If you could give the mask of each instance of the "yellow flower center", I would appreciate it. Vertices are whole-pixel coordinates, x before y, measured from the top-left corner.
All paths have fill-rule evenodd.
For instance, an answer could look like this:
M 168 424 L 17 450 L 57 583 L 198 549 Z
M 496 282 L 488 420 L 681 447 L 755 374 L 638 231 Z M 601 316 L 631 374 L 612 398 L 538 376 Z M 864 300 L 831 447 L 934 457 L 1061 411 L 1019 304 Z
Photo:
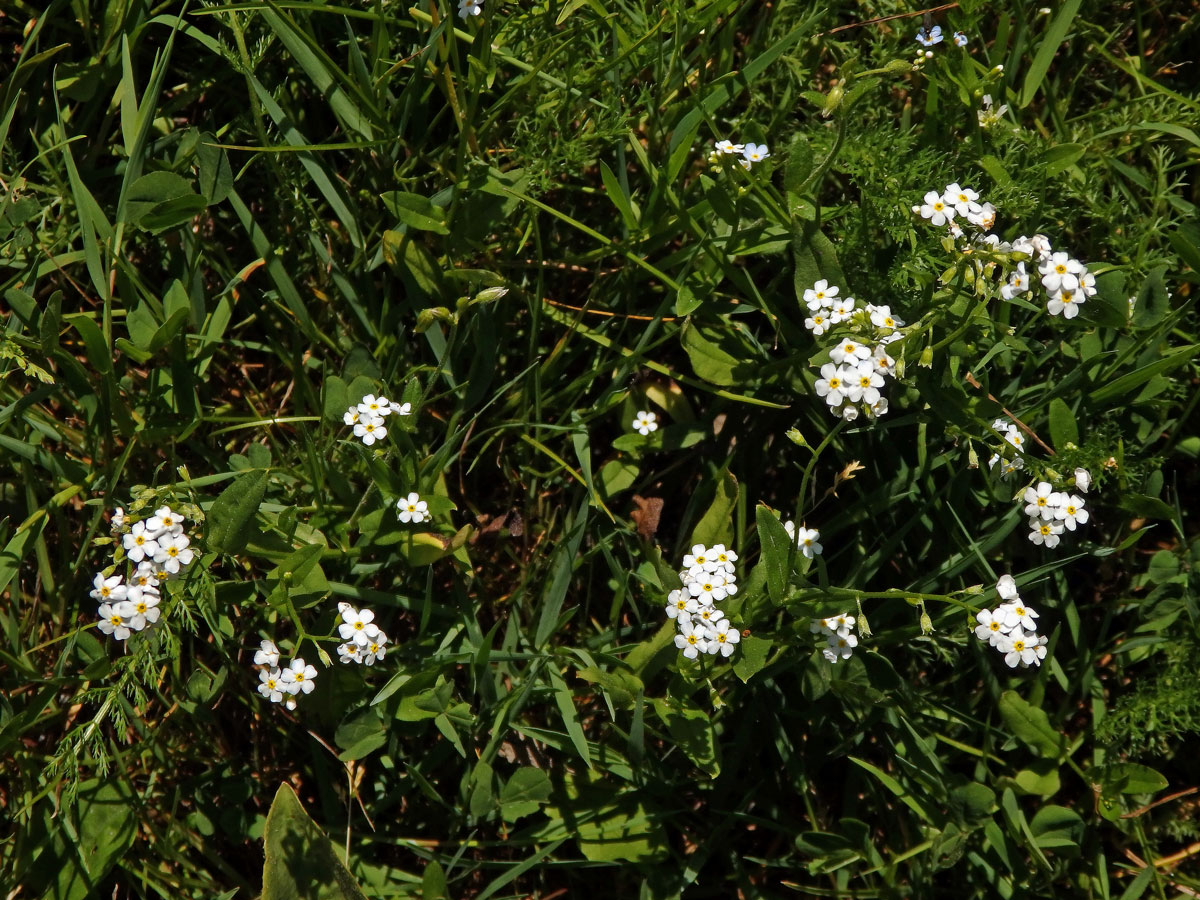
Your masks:
M 959 193 L 958 198 L 961 202 L 969 202 L 968 197 L 964 194 Z
M 1073 505 L 1069 505 L 1066 507 L 1066 511 L 1069 516 L 1075 516 L 1076 509 Z
M 136 609 L 139 614 L 144 614 L 147 610 L 147 606 L 144 601 L 137 603 Z
M 848 343 L 843 347 L 843 351 L 847 354 L 852 354 L 856 351 L 856 346 L 852 343 Z
M 356 621 L 354 624 L 354 628 L 357 630 L 361 630 L 364 626 L 364 624 L 360 621 Z
M 1040 531 L 1043 536 L 1048 536 L 1051 531 L 1049 524 L 1044 524 L 1040 527 Z
M 1047 500 L 1047 498 L 1039 496 L 1036 502 L 1039 507 L 1045 507 Z
M 1000 627 L 1000 623 L 997 621 L 992 621 L 989 626 L 990 630 L 994 631 L 998 631 Z
M 102 597 L 108 597 L 111 592 L 109 588 L 106 585 L 101 587 L 100 592 Z
M 118 626 L 122 624 L 120 615 L 114 614 L 110 619 L 111 624 Z
M 725 643 L 727 636 L 725 632 L 720 632 L 717 637 L 718 643 Z
M 303 682 L 305 677 L 303 672 L 299 672 L 294 675 L 296 682 Z
M 871 386 L 871 380 L 869 376 L 860 376 L 860 386 L 867 388 Z
M 894 327 L 894 320 L 889 317 L 885 317 L 885 327 Z
M 274 690 L 276 686 L 276 681 L 273 679 L 269 679 L 265 682 L 269 689 Z
M 933 207 L 935 210 L 940 212 L 944 207 L 943 203 L 939 202 L 934 203 Z
M 687 639 L 689 643 L 694 645 L 697 640 L 695 634 L 691 634 L 693 635 L 689 635 Z
M 168 555 L 174 558 L 178 555 L 178 549 L 173 546 L 167 549 Z
M 832 388 L 839 388 L 841 385 L 841 380 L 836 377 L 829 379 L 829 386 Z
M 139 534 L 135 536 L 135 543 L 139 546 L 145 543 L 145 538 L 144 534 Z
M 816 298 L 819 299 L 824 299 L 826 295 L 824 291 L 820 291 L 816 293 Z
M 1013 649 L 1018 652 L 1025 650 L 1025 645 L 1024 641 L 1017 640 L 1013 644 Z

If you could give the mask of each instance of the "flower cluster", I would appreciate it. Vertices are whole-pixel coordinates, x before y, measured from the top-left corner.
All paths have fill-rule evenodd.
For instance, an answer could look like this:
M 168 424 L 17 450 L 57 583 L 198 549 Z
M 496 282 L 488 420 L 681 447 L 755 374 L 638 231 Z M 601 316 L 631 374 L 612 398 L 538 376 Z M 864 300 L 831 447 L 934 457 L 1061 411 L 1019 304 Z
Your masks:
M 858 644 L 858 637 L 852 633 L 855 623 L 854 618 L 844 613 L 837 616 L 813 620 L 810 624 L 810 632 L 825 638 L 826 644 L 822 651 L 826 659 L 831 663 L 850 658 L 854 649 Z
M 253 659 L 254 664 L 260 667 L 258 693 L 273 703 L 284 702 L 287 709 L 294 710 L 297 704 L 295 698 L 302 693 L 311 693 L 315 688 L 315 682 L 318 672 L 311 664 L 306 664 L 303 658 L 295 657 L 286 668 L 279 669 L 280 651 L 273 641 L 263 640 Z
M 1005 662 L 1009 667 L 1039 665 L 1046 655 L 1047 637 L 1036 634 L 1038 612 L 1022 601 L 1018 593 L 1015 582 L 1011 575 L 1005 574 L 998 581 L 997 590 L 1003 602 L 993 610 L 980 610 L 976 616 L 977 626 L 974 633 L 981 640 L 986 641 L 1004 655 Z
M 348 408 L 343 418 L 345 424 L 353 427 L 353 434 L 360 439 L 364 445 L 370 446 L 387 435 L 385 420 L 391 414 L 406 416 L 411 413 L 411 404 L 389 401 L 386 397 L 369 394 L 363 397 L 361 402 Z
M 714 604 L 737 592 L 735 565 L 737 554 L 718 543 L 711 548 L 697 543 L 683 559 L 684 570 L 679 573 L 683 588 L 670 592 L 666 612 L 668 617 L 675 620 L 679 632 L 675 638 L 675 644 L 687 659 L 696 659 L 700 653 L 730 657 L 741 638 L 740 633 Z
M 904 336 L 897 330 L 905 323 L 891 312 L 890 307 L 867 303 L 860 308 L 853 297 L 839 297 L 840 289 L 821 279 L 804 292 L 803 298 L 811 315 L 805 321 L 805 326 L 818 338 L 834 327 L 845 335 L 829 351 L 830 362 L 822 365 L 815 389 L 817 395 L 824 398 L 832 413 L 850 421 L 857 418 L 860 407 L 872 419 L 887 412 L 888 403 L 881 390 L 887 377 L 896 377 L 895 360 L 887 353 L 887 345 Z
M 934 26 L 927 32 L 925 28 L 919 29 L 916 38 L 917 42 L 926 47 L 930 47 L 942 42 L 944 38 L 940 26 Z M 969 40 L 962 31 L 953 33 L 953 41 L 956 46 L 961 47 L 965 46 Z
M 1041 284 L 1046 292 L 1046 309 L 1052 315 L 1061 315 L 1067 319 L 1077 317 L 1080 306 L 1097 293 L 1094 276 L 1088 270 L 1087 266 L 1064 251 L 1054 251 L 1046 235 L 1036 234 L 1031 237 L 1020 236 L 1006 249 L 1027 254 L 1037 269 Z M 1022 260 L 1000 292 L 1007 301 L 1030 291 L 1030 279 Z
M 930 190 L 923 197 L 923 204 L 912 206 L 913 212 L 919 214 L 936 226 L 947 226 L 954 237 L 961 237 L 964 231 L 954 222 L 959 215 L 982 231 L 990 231 L 996 221 L 996 209 L 990 202 L 979 203 L 979 193 L 973 189 L 961 186 L 958 182 L 952 182 L 942 191 Z
M 714 150 L 709 155 L 710 164 L 718 164 L 723 156 L 742 156 L 738 161 L 743 168 L 750 169 L 754 163 L 761 162 L 770 156 L 767 145 L 754 143 L 738 144 L 726 139 L 715 142 Z
M 642 411 L 638 411 L 631 426 L 635 431 L 644 436 L 648 435 L 658 429 L 657 416 L 655 412 Z
M 374 622 L 374 612 L 366 608 L 357 609 L 345 602 L 340 602 L 339 607 L 341 622 L 338 626 L 339 634 L 344 642 L 338 648 L 339 660 L 344 663 L 352 662 L 369 666 L 378 660 L 385 657 L 388 637 Z
M 194 558 L 189 539 L 184 532 L 184 518 L 165 504 L 146 520 L 135 522 L 122 539 L 126 559 L 135 566 L 127 581 L 120 574 L 106 575 L 102 572 L 95 575 L 90 596 L 99 602 L 99 630 L 119 640 L 127 640 L 133 632 L 141 631 L 159 620 L 161 596 L 159 588 L 162 583 L 178 576 L 182 568 L 190 565 Z M 111 521 L 114 530 L 123 530 L 126 523 L 125 510 L 118 508 Z
M 1074 532 L 1078 525 L 1087 523 L 1089 516 L 1083 497 L 1065 492 L 1054 491 L 1050 483 L 1042 481 L 1035 487 L 1030 485 L 1024 493 L 1025 510 L 1030 530 L 1029 539 L 1035 544 L 1053 548 L 1058 545 L 1064 529 Z M 1085 470 L 1079 470 L 1085 472 L 1084 485 L 1088 482 Z M 1077 477 L 1076 485 L 1081 484 Z
M 1000 419 L 996 419 L 992 424 L 992 429 L 1002 435 L 1004 442 L 1004 446 L 989 458 L 989 469 L 994 469 L 997 463 L 1001 464 L 1000 474 L 1005 478 L 1024 468 L 1024 459 L 1020 454 L 1024 449 L 1025 438 L 1019 427 L 1015 423 Z

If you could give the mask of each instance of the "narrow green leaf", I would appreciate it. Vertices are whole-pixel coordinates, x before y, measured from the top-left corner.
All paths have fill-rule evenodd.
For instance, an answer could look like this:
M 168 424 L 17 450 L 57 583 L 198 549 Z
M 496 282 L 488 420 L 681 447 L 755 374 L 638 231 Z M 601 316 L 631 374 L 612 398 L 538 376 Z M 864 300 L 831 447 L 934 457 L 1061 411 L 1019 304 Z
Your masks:
M 1083 0 L 1066 0 L 1050 25 L 1026 74 L 1021 93 L 1019 105 L 1022 109 L 1030 104 L 1039 90 L 1053 59 L 1066 36 Z
M 766 567 L 768 593 L 772 601 L 777 604 L 782 602 L 789 583 L 789 556 L 792 542 L 778 515 L 760 503 L 756 508 L 755 516 L 763 563 Z
M 388 210 L 410 228 L 446 235 L 449 231 L 445 224 L 445 211 L 434 205 L 428 198 L 414 193 L 399 191 L 391 191 L 382 194 L 381 198 Z
M 585 735 L 570 691 L 559 673 L 551 668 L 547 672 L 554 694 L 554 700 L 561 716 L 568 735 L 576 751 L 589 769 L 593 767 Z

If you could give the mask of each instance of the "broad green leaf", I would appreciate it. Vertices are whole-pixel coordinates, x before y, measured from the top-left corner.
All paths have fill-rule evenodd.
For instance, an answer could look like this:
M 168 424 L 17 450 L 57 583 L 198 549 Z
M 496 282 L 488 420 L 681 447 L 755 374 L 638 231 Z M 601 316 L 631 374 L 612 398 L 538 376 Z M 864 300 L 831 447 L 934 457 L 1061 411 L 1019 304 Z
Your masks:
M 639 468 L 635 463 L 625 460 L 610 460 L 601 468 L 598 479 L 601 493 L 607 500 L 629 488 L 638 480 Z
M 577 676 L 581 679 L 602 688 L 615 704 L 622 707 L 629 707 L 644 688 L 642 681 L 632 671 L 619 666 L 607 671 L 594 667 L 585 667 L 577 670 Z
M 750 635 L 742 637 L 735 650 L 733 664 L 733 670 L 742 682 L 746 682 L 765 667 L 772 644 L 771 640 Z
M 1080 159 L 1086 151 L 1086 147 L 1081 144 L 1068 143 L 1052 147 L 1043 154 L 1042 159 L 1046 177 L 1051 178 L 1064 171 Z
M 789 582 L 789 557 L 792 541 L 778 515 L 760 503 L 756 508 L 756 526 L 766 572 L 768 592 L 771 600 L 777 604 L 783 601 Z
M 197 196 L 189 180 L 172 172 L 160 171 L 142 175 L 130 185 L 126 198 L 126 219 L 134 224 L 141 224 L 141 219 L 171 201 Z
M 1061 753 L 1065 744 L 1064 736 L 1053 728 L 1046 713 L 1031 704 L 1014 691 L 1006 691 L 1001 696 L 998 706 L 999 712 L 1014 735 L 1038 754 L 1049 759 L 1057 758 Z
M 1013 780 L 1023 793 L 1050 798 L 1060 790 L 1061 782 L 1057 761 L 1050 759 L 1040 759 L 1030 766 L 1017 772 Z
M 291 786 L 285 782 L 280 785 L 267 817 L 264 832 L 264 859 L 262 900 L 367 900 L 365 896 L 328 839 L 304 810 Z
M 401 222 L 411 228 L 446 235 L 449 231 L 445 224 L 445 211 L 435 205 L 427 198 L 417 194 L 399 191 L 391 191 L 381 195 L 384 204 Z
M 731 354 L 714 339 L 715 335 L 712 328 L 702 328 L 689 323 L 682 331 L 682 342 L 697 376 L 711 383 L 724 386 L 738 384 L 741 379 L 733 373 L 744 365 L 745 360 Z
M 689 448 L 705 440 L 712 432 L 707 424 L 699 425 L 671 424 L 661 427 L 648 435 L 643 435 L 633 432 L 623 434 L 613 440 L 612 445 L 614 449 L 625 451 L 651 450 L 672 451 Z
M 730 546 L 732 542 L 733 530 L 732 515 L 737 503 L 738 491 L 738 484 L 732 473 L 724 471 L 718 480 L 713 501 L 693 531 L 688 545 L 702 544 L 708 547 L 720 543 Z
M 241 551 L 255 531 L 254 520 L 266 491 L 268 472 L 259 470 L 249 473 L 238 478 L 223 491 L 207 512 L 206 540 L 208 549 L 222 553 L 235 554 Z
M 1061 398 L 1054 398 L 1049 404 L 1049 426 L 1051 439 L 1055 448 L 1061 453 L 1068 444 L 1079 444 L 1079 433 L 1075 418 L 1067 404 Z
M 499 800 L 501 817 L 506 821 L 513 822 L 536 811 L 550 798 L 552 787 L 549 777 L 544 770 L 526 766 L 518 769 L 509 779 L 501 790 Z
M 442 867 L 436 860 L 430 860 L 427 864 L 421 881 L 421 900 L 449 900 L 449 896 L 446 876 Z
M 714 778 L 720 774 L 720 747 L 716 739 L 710 715 L 702 710 L 667 700 L 657 699 L 652 702 L 660 718 L 667 726 L 673 742 L 681 750 L 701 769 Z
M 1047 805 L 1040 808 L 1029 822 L 1029 827 L 1036 839 L 1037 846 L 1044 850 L 1052 850 L 1061 855 L 1076 856 L 1079 852 L 1079 844 L 1083 836 L 1084 823 L 1081 817 L 1075 811 L 1056 805 Z
M 898 798 L 926 822 L 933 822 L 931 814 L 893 777 L 872 764 L 850 755 L 849 760 L 872 774 L 884 787 Z
M 96 372 L 103 375 L 112 374 L 112 355 L 105 342 L 104 337 L 99 327 L 90 316 L 83 314 L 76 314 L 65 317 L 66 322 L 78 332 L 83 341 L 88 361 Z
M 1103 788 L 1108 792 L 1128 794 L 1149 794 L 1165 789 L 1168 785 L 1167 779 L 1159 772 L 1145 765 L 1127 762 L 1121 762 L 1101 767 L 1098 773 Z
M 1148 328 L 1158 325 L 1170 311 L 1170 303 L 1164 279 L 1167 268 L 1163 266 L 1152 270 L 1139 289 L 1133 311 L 1131 321 L 1136 328 Z

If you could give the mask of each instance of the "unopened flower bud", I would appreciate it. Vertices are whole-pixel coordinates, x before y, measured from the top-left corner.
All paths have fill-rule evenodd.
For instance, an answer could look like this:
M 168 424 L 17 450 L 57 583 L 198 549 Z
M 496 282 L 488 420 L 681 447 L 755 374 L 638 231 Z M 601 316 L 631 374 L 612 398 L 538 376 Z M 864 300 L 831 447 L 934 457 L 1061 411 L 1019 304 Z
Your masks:
M 933 363 L 933 346 L 927 345 L 922 351 L 918 364 L 920 367 L 931 368 Z

